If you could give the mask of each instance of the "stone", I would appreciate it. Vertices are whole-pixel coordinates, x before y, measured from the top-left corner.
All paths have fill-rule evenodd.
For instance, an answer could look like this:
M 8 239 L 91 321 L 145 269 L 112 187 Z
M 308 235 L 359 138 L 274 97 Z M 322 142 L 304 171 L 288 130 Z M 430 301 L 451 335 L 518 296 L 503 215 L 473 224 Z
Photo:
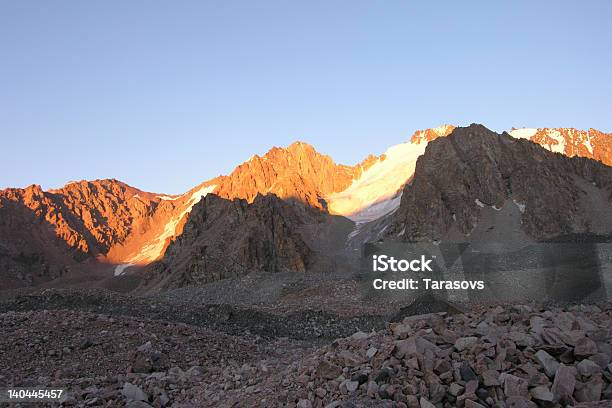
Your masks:
M 576 365 L 577 370 L 580 375 L 584 377 L 589 377 L 597 373 L 602 373 L 602 368 L 593 361 L 589 359 L 584 359 Z
M 469 349 L 475 345 L 478 341 L 478 337 L 461 337 L 456 340 L 454 344 L 454 347 L 460 352 L 464 350 Z
M 511 396 L 506 399 L 506 407 L 509 408 L 538 408 L 538 406 L 533 402 L 522 396 Z
M 436 383 L 432 383 L 429 387 L 429 399 L 431 403 L 436 404 L 442 401 L 444 398 L 447 392 L 447 387 L 444 385 L 440 383 L 434 382 Z
M 485 370 L 482 374 L 484 387 L 485 385 L 486 387 L 493 386 L 498 386 L 500 385 L 499 378 L 499 372 L 495 370 Z
M 484 408 L 486 407 L 472 400 L 465 400 L 465 408 Z
M 186 374 L 192 377 L 201 377 L 205 375 L 207 370 L 203 367 L 199 366 L 193 366 L 187 370 Z
M 376 354 L 378 350 L 378 349 L 374 347 L 370 347 L 367 351 L 366 353 L 366 357 L 369 359 L 373 358 Z
M 409 336 L 412 332 L 410 325 L 402 323 L 394 323 L 390 325 L 390 327 L 391 331 L 395 337 L 402 339 L 404 339 Z
M 378 393 L 379 389 L 379 388 L 376 382 L 372 381 L 371 380 L 368 384 L 366 393 L 368 397 L 373 398 L 375 398 Z
M 460 367 L 459 371 L 461 376 L 464 381 L 477 380 L 477 376 L 470 365 L 466 362 L 463 362 Z
M 330 380 L 337 378 L 342 372 L 342 368 L 329 362 L 325 360 L 318 364 L 318 366 L 316 370 L 316 374 L 318 377 Z
M 388 381 L 393 375 L 393 371 L 391 368 L 387 367 L 383 367 L 377 374 L 375 377 L 375 382 L 378 383 L 383 383 Z
M 138 401 L 148 401 L 148 395 L 139 387 L 131 383 L 126 382 L 123 386 L 121 393 L 124 395 L 127 400 Z
M 597 345 L 594 341 L 586 337 L 583 337 L 577 341 L 574 350 L 574 355 L 581 357 L 587 357 L 595 354 L 598 352 Z
M 418 353 L 415 338 L 410 338 L 408 339 L 400 340 L 395 342 L 396 351 L 395 354 L 398 358 L 408 358 L 417 354 Z
M 503 377 L 504 393 L 507 397 L 514 396 L 526 396 L 528 393 L 528 383 L 525 379 L 509 374 L 504 374 Z
M 356 341 L 363 340 L 369 338 L 369 336 L 368 334 L 361 331 L 359 331 L 355 333 L 351 336 L 352 341 L 353 340 L 358 340 Z
M 455 397 L 459 395 L 464 391 L 464 387 L 457 383 L 452 383 L 449 387 L 449 393 Z
M 359 385 L 360 385 L 358 381 L 346 381 L 345 384 L 346 388 L 349 393 L 349 394 L 353 393 L 358 389 Z
M 466 394 L 475 395 L 475 393 L 478 388 L 479 383 L 478 382 L 477 380 L 471 380 L 467 382 L 465 386 L 465 392 Z
M 578 402 L 593 402 L 600 401 L 603 388 L 605 384 L 601 376 L 595 376 L 589 381 L 585 383 L 580 382 L 576 382 L 576 388 L 574 394 L 574 396 Z
M 423 408 L 436 408 L 436 406 L 423 397 L 421 397 L 420 400 L 420 407 Z
M 354 373 L 351 377 L 351 381 L 356 381 L 360 385 L 367 382 L 368 380 L 368 374 L 363 372 L 356 372 L 358 373 Z
M 535 355 L 535 360 L 543 367 L 544 371 L 549 378 L 553 378 L 560 364 L 549 354 L 543 350 L 539 350 Z
M 555 375 L 553 384 L 551 390 L 553 394 L 555 402 L 563 401 L 571 399 L 576 385 L 576 380 L 573 371 L 567 366 L 561 363 Z
M 300 399 L 297 404 L 296 408 L 312 408 L 312 404 L 309 400 L 305 399 Z
M 149 404 L 142 401 L 131 401 L 126 404 L 126 408 L 153 408 L 152 405 Z
M 610 356 L 604 353 L 597 353 L 589 357 L 589 359 L 596 363 L 602 370 L 605 370 L 608 365 L 611 361 Z
M 530 395 L 531 395 L 533 399 L 541 401 L 552 402 L 553 400 L 553 395 L 552 393 L 547 386 L 539 386 L 532 388 L 530 391 Z
M 420 405 L 418 399 L 415 395 L 408 395 L 406 398 L 406 404 L 408 408 L 420 408 Z

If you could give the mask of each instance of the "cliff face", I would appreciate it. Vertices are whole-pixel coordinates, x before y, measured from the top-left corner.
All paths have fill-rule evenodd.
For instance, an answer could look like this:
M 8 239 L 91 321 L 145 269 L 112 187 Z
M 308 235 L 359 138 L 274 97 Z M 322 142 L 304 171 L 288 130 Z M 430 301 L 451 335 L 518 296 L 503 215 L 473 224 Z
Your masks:
M 282 271 L 305 272 L 309 264 L 312 252 L 297 232 L 305 217 L 315 216 L 308 208 L 283 201 L 274 195 L 258 196 L 250 203 L 242 199 L 227 200 L 212 194 L 207 196 L 194 206 L 181 234 L 169 246 L 163 259 L 153 267 L 154 275 L 152 279 L 159 278 L 167 288 L 196 283 L 203 283 L 224 278 L 242 275 L 252 271 L 261 271 L 274 272 Z
M 154 210 L 157 203 L 151 194 L 142 192 L 116 180 L 98 180 L 90 182 L 71 183 L 61 189 L 44 192 L 39 186 L 34 185 L 24 189 L 7 189 L 0 192 L 0 264 L 7 277 L 15 280 L 10 286 L 58 277 L 69 266 L 89 258 L 94 258 L 105 253 L 113 246 L 122 243 L 130 233 L 146 220 Z
M 457 128 L 448 137 L 435 140 L 428 145 L 423 156 L 418 159 L 414 176 L 411 183 L 404 187 L 400 205 L 385 236 L 408 241 L 441 240 L 453 228 L 466 235 L 472 231 L 480 220 L 483 208 L 487 206 L 499 210 L 508 202 L 513 202 L 521 211 L 521 222 L 523 231 L 533 238 L 539 240 L 565 234 L 577 233 L 600 232 L 604 222 L 608 222 L 612 208 L 612 169 L 595 161 L 582 158 L 570 158 L 552 153 L 535 144 L 513 138 L 506 134 L 497 134 L 480 125 L 472 125 L 465 128 Z

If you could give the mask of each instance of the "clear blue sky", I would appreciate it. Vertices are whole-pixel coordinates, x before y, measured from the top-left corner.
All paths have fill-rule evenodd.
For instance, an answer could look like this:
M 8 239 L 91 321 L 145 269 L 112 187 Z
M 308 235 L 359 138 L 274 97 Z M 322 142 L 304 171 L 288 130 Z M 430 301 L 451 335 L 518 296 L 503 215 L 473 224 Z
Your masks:
M 0 0 L 0 133 L 2 141 L 0 188 L 38 183 L 45 188 L 59 187 L 71 179 L 118 178 L 144 190 L 178 193 L 219 174 L 225 174 L 252 154 L 303 139 L 341 163 L 354 164 L 370 153 L 381 153 L 390 145 L 405 141 L 414 130 L 446 123 L 465 124 L 480 122 L 495 130 L 521 127 L 567 126 L 612 131 L 612 2 L 608 1 L 359 1 L 230 1 L 18 1 Z

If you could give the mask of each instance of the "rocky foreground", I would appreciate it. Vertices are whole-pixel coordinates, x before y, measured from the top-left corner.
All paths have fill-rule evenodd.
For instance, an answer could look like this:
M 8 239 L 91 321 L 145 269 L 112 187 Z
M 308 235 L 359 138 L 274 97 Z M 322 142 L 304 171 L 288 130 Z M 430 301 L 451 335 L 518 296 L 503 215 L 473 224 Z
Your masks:
M 607 304 L 556 308 L 533 306 L 490 307 L 464 314 L 440 313 L 408 317 L 377 332 L 357 332 L 323 347 L 289 338 L 268 338 L 247 333 L 229 335 L 188 324 L 67 310 L 7 311 L 0 315 L 0 384 L 67 387 L 69 394 L 62 406 L 151 407 L 407 407 L 422 408 L 445 407 L 612 407 L 612 303 Z

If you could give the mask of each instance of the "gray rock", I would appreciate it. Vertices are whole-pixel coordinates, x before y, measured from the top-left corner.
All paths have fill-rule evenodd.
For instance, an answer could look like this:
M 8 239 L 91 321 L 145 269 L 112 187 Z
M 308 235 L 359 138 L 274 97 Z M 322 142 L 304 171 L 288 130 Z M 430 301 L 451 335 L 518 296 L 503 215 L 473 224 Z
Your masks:
M 142 401 L 131 401 L 126 404 L 126 408 L 153 408 L 151 405 Z
M 361 331 L 359 331 L 355 333 L 351 336 L 352 341 L 353 340 L 363 340 L 369 338 L 369 336 L 368 334 Z
M 507 397 L 514 396 L 526 396 L 528 393 L 528 383 L 525 379 L 509 374 L 504 374 L 503 377 L 504 393 Z
M 459 371 L 461 376 L 464 381 L 477 380 L 477 376 L 471 367 L 468 362 L 463 362 L 460 367 Z
M 421 397 L 420 400 L 420 407 L 423 408 L 436 408 L 436 406 L 423 397 Z
M 192 367 L 186 371 L 186 374 L 192 377 L 201 377 L 205 375 L 206 374 L 206 370 L 204 367 L 198 366 L 194 366 Z
M 316 370 L 316 375 L 319 377 L 330 380 L 337 378 L 342 372 L 342 368 L 329 362 L 324 360 L 318 366 Z
M 485 370 L 482 374 L 484 386 L 488 387 L 491 386 L 498 386 L 500 385 L 499 378 L 500 375 L 498 371 L 494 370 Z
M 506 399 L 506 407 L 509 408 L 537 408 L 537 405 L 533 402 L 522 396 L 511 396 Z
M 454 346 L 460 352 L 464 350 L 469 349 L 475 345 L 478 341 L 478 337 L 461 337 L 456 340 Z
M 346 381 L 345 384 L 346 388 L 349 393 L 353 393 L 354 392 L 358 389 L 359 385 L 359 382 L 357 381 Z
M 538 386 L 531 389 L 530 393 L 533 399 L 541 401 L 552 402 L 554 397 L 552 393 L 547 386 Z
M 571 368 L 561 363 L 557 370 L 551 390 L 553 394 L 555 403 L 557 402 L 571 399 L 576 385 L 576 381 L 573 370 Z
M 305 399 L 301 399 L 297 404 L 296 408 L 312 408 L 312 404 L 309 400 Z
M 604 353 L 597 353 L 589 357 L 589 359 L 596 363 L 602 370 L 605 370 L 608 365 L 611 361 L 610 356 Z
M 546 374 L 549 378 L 553 378 L 560 364 L 549 354 L 543 350 L 539 350 L 535 355 L 536 360 L 543 368 Z
M 459 395 L 464 391 L 464 387 L 457 383 L 452 383 L 449 388 L 449 393 L 455 397 Z
M 379 388 L 376 382 L 372 381 L 371 380 L 368 384 L 366 393 L 368 397 L 373 398 L 375 398 L 378 393 L 379 389 Z
M 577 341 L 574 350 L 574 354 L 579 357 L 587 357 L 595 354 L 598 352 L 597 345 L 594 341 L 586 337 L 583 337 Z
M 585 383 L 577 382 L 576 387 L 574 394 L 575 397 L 578 402 L 593 402 L 600 401 L 604 385 L 604 382 L 601 376 L 595 376 L 589 381 Z
M 127 400 L 138 401 L 148 401 L 148 395 L 139 387 L 131 383 L 126 382 L 123 387 L 121 392 Z
M 590 359 L 585 359 L 576 365 L 578 373 L 584 377 L 589 377 L 594 374 L 602 372 L 602 368 Z

